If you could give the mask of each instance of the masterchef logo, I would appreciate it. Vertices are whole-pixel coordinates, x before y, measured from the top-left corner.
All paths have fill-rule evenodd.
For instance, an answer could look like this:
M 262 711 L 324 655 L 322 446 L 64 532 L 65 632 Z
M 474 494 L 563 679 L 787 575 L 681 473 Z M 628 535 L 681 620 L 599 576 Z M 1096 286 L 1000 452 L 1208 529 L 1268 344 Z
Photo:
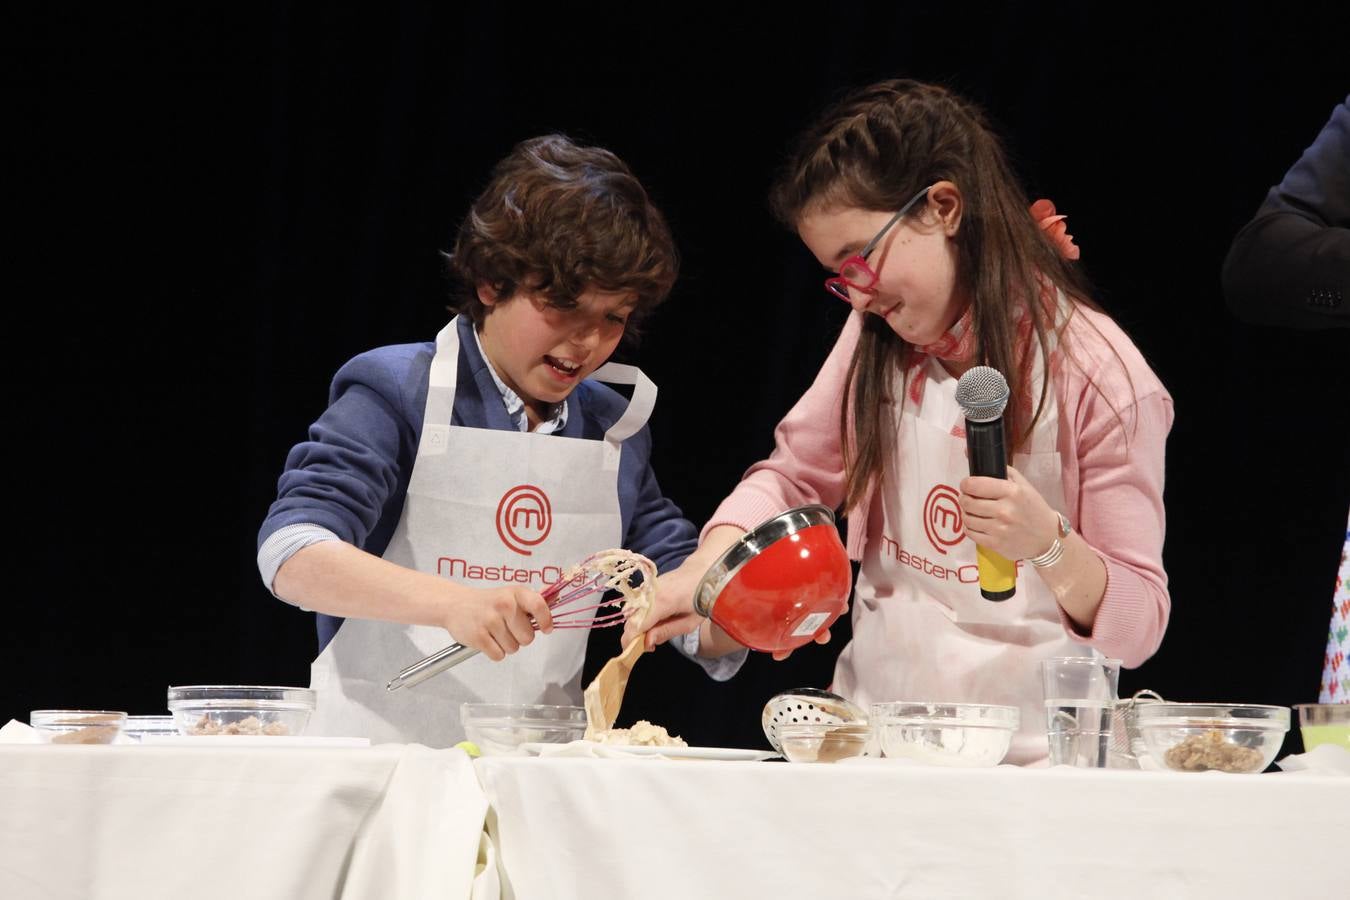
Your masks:
M 519 485 L 510 489 L 503 495 L 496 512 L 496 529 L 505 546 L 516 553 L 527 556 L 532 554 L 532 549 L 547 538 L 551 530 L 553 519 L 549 499 L 541 489 L 532 485 Z
M 923 522 L 925 533 L 933 547 L 944 556 L 949 548 L 961 543 L 965 538 L 962 513 L 959 503 L 959 492 L 947 485 L 938 484 L 929 493 L 923 506 Z
M 510 582 L 535 585 L 553 585 L 564 577 L 564 569 L 555 565 L 545 565 L 537 569 L 517 568 L 509 562 L 477 562 L 458 557 L 442 556 L 437 561 L 437 574 L 454 580 L 465 581 Z M 573 583 L 585 583 L 580 575 Z
M 908 568 L 936 580 L 958 582 L 964 584 L 974 584 L 979 582 L 978 564 L 959 564 L 940 559 L 930 559 L 920 552 L 912 552 L 903 548 L 897 540 L 883 533 L 880 537 L 881 554 L 884 558 L 895 561 L 899 566 Z M 1016 563 L 1019 573 L 1022 568 L 1022 560 Z
M 882 556 L 895 561 L 901 566 L 911 568 L 925 575 L 938 580 L 949 580 L 967 584 L 977 583 L 979 579 L 978 566 L 974 564 L 964 564 L 955 569 L 947 566 L 944 561 L 931 559 L 920 553 L 912 553 L 901 547 L 898 541 L 884 534 L 880 538 Z

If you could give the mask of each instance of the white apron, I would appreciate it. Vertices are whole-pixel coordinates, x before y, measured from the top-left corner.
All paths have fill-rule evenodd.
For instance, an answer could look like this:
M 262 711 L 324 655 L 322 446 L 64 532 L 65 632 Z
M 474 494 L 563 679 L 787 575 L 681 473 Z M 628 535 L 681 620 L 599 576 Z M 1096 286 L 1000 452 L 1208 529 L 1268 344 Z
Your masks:
M 1039 660 L 1054 656 L 1092 656 L 1094 650 L 1069 638 L 1060 624 L 1056 601 L 1033 567 L 1018 562 L 1015 596 L 1003 602 L 986 601 L 980 594 L 974 541 L 965 535 L 958 503 L 960 481 L 970 473 L 963 439 L 951 435 L 952 426 L 963 419 L 955 398 L 956 380 L 932 357 L 926 362 L 928 379 L 918 411 L 908 402 L 900 419 L 896 454 L 888 464 L 885 486 L 873 499 L 866 546 L 855 593 L 852 639 L 836 663 L 834 690 L 862 705 L 895 700 L 1000 704 L 1019 707 L 1022 721 L 1005 762 L 1023 764 L 1048 758 Z M 1026 449 L 1011 461 L 1052 507 L 1074 520 L 1065 504 L 1057 446 L 1058 410 L 1053 390 Z M 1031 396 L 1039 396 L 1039 377 Z
M 540 590 L 591 553 L 618 546 L 622 538 L 618 486 L 620 443 L 645 425 L 655 400 L 656 386 L 635 367 L 609 364 L 594 372 L 594 379 L 634 385 L 633 400 L 602 441 L 450 425 L 458 374 L 459 342 L 455 320 L 439 332 L 431 366 L 423 428 L 402 514 L 383 559 L 480 589 L 516 582 Z M 385 686 L 398 671 L 456 640 L 442 628 L 348 618 L 312 665 L 311 684 L 319 696 L 307 734 L 369 737 L 374 743 L 399 742 L 445 747 L 463 740 L 459 708 L 463 701 L 579 705 L 582 697 L 580 678 L 589 630 L 555 630 L 497 663 L 480 654 L 415 686 L 388 693 Z

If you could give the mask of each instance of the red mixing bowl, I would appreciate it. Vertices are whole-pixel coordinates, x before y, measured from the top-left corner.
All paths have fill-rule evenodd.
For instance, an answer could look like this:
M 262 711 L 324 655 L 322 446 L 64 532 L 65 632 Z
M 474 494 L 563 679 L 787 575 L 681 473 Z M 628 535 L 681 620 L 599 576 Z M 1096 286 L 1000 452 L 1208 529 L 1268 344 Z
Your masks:
M 789 510 L 759 525 L 726 551 L 709 569 L 694 592 L 694 607 L 700 614 L 709 617 L 740 644 L 765 652 L 786 652 L 811 642 L 847 609 L 852 577 L 850 564 L 836 527 L 833 512 L 824 506 L 812 505 Z

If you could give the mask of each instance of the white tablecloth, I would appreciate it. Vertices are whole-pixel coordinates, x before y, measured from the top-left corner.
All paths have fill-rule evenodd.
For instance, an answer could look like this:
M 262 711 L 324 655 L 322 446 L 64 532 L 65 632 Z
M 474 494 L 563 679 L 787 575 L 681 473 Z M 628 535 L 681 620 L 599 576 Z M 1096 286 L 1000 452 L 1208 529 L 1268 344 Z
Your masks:
M 834 765 L 700 761 L 487 758 L 475 762 L 496 818 L 490 824 L 504 878 L 503 895 L 521 898 L 824 898 L 1073 897 L 1094 898 L 1350 898 L 1345 866 L 1350 850 L 1350 779 L 1306 774 L 1226 775 L 1056 769 L 947 769 L 871 761 Z
M 477 887 L 486 896 L 496 896 L 495 865 L 484 839 L 485 799 L 467 756 L 458 751 L 435 751 L 416 745 L 350 749 L 0 745 L 0 897 L 4 900 L 138 898 L 185 900 L 303 900 L 307 898 L 451 898 L 472 896 L 480 851 L 489 867 Z

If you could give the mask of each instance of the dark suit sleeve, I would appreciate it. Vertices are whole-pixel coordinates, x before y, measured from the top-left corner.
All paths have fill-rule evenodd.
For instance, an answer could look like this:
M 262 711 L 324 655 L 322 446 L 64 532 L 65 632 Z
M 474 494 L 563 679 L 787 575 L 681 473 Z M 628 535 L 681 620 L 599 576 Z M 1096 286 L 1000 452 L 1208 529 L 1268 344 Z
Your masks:
M 1223 266 L 1223 289 L 1230 309 L 1239 319 L 1256 324 L 1309 328 L 1350 327 L 1350 98 L 1335 109 L 1329 122 L 1279 185 L 1274 186 L 1254 218 L 1237 234 Z

